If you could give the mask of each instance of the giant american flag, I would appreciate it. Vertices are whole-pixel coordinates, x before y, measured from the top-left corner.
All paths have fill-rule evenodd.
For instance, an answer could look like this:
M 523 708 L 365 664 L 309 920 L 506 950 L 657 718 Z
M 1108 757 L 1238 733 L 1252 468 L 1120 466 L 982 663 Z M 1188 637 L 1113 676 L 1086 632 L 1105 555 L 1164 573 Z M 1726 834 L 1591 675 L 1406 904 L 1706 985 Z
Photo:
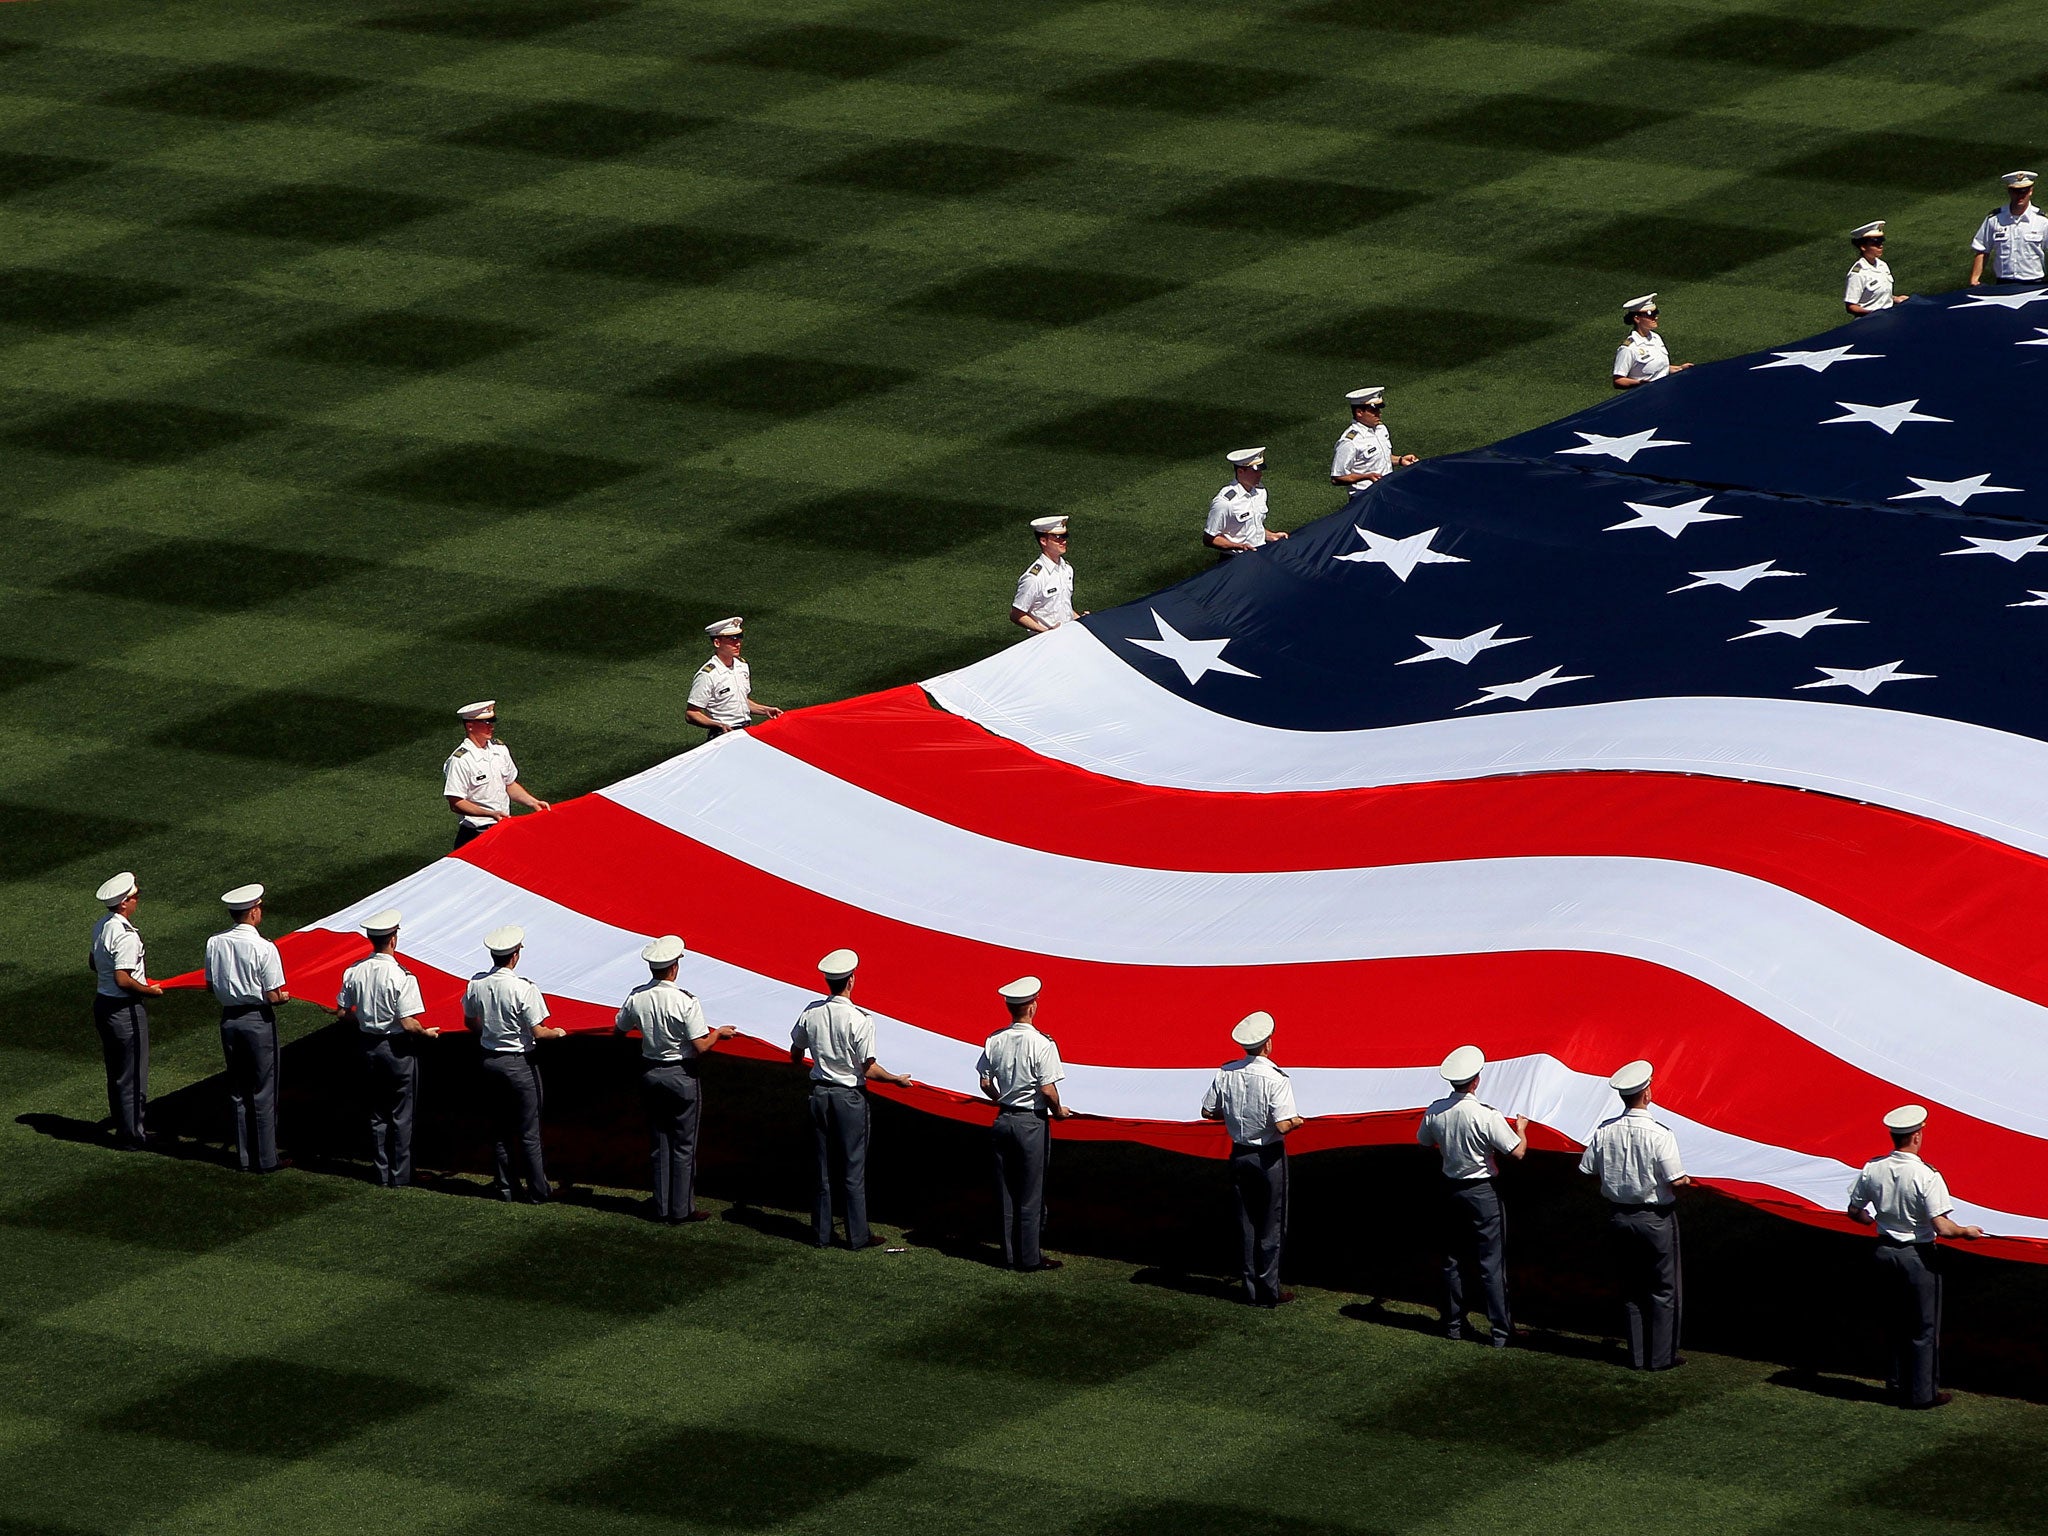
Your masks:
M 487 930 L 516 921 L 528 932 L 524 964 L 569 1028 L 607 1029 L 652 934 L 686 936 L 682 981 L 762 1054 L 780 1054 L 826 950 L 855 947 L 883 1062 L 917 1078 L 908 1100 L 941 1114 L 972 1115 L 979 1044 L 1004 1018 L 994 989 L 1022 972 L 1045 978 L 1042 1020 L 1068 1062 L 1066 1136 L 1125 1138 L 1205 1154 L 1225 1147 L 1196 1111 L 1235 1020 L 1268 1009 L 1308 1124 L 1297 1148 L 1408 1140 L 1448 1050 L 1469 1040 L 1488 1053 L 1487 1098 L 1540 1124 L 1551 1146 L 1580 1142 L 1617 1107 L 1605 1078 L 1632 1057 L 1657 1063 L 1657 1099 L 1695 1177 L 1741 1198 L 1814 1220 L 1841 1209 L 1854 1167 L 1886 1147 L 1879 1117 L 1906 1100 L 1933 1107 L 1930 1151 L 1960 1204 L 2018 1257 L 2048 1248 L 2048 465 L 2048 289 L 1987 288 L 1923 299 L 1793 346 L 1696 368 L 1489 448 L 1402 469 L 1288 540 L 921 684 L 789 714 L 492 833 L 283 941 L 294 987 L 316 992 L 365 950 L 355 924 L 394 905 L 434 1023 L 454 1027 Z

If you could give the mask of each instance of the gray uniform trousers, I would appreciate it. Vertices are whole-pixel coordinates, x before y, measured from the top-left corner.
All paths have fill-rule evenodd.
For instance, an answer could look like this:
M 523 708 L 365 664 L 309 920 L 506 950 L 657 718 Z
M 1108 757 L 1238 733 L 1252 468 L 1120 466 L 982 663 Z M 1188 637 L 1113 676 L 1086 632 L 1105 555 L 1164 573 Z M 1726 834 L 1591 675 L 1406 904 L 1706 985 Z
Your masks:
M 656 1219 L 680 1221 L 694 1212 L 694 1178 L 701 1107 L 700 1085 L 695 1071 L 687 1062 L 644 1061 L 642 1094 L 652 1140 L 653 1213 Z
M 1280 1270 L 1288 1207 L 1288 1165 L 1284 1143 L 1277 1140 L 1267 1145 L 1233 1144 L 1229 1159 L 1242 1235 L 1242 1275 L 1247 1301 L 1263 1305 L 1277 1305 L 1280 1292 Z
M 1938 1351 L 1941 1307 L 1941 1278 L 1934 1262 L 1935 1244 L 1899 1244 L 1880 1237 L 1875 1255 L 1883 1287 L 1882 1301 L 1888 1356 L 1887 1388 L 1905 1403 L 1914 1406 L 1932 1403 L 1938 1392 Z
M 145 1145 L 149 1057 L 148 1016 L 146 1007 L 139 998 L 94 996 L 94 1024 L 101 1043 L 106 1071 L 108 1098 L 114 1139 L 121 1147 L 136 1148 Z
M 1675 1362 L 1682 1322 L 1682 1276 L 1678 1217 L 1674 1205 L 1612 1205 L 1609 1227 L 1622 1284 L 1631 1367 L 1640 1370 L 1665 1370 Z
M 540 1118 L 543 1106 L 543 1091 L 540 1073 L 527 1053 L 513 1052 L 485 1052 L 482 1058 L 492 1126 L 495 1187 L 499 1199 L 509 1201 L 522 1197 L 527 1203 L 540 1204 L 549 1202 L 549 1188 L 544 1166 Z
M 1041 1248 L 1044 1202 L 1044 1183 L 1049 1154 L 1049 1122 L 1035 1109 L 1000 1107 L 993 1128 L 997 1193 L 1001 1219 L 1001 1242 L 1004 1264 L 1019 1270 L 1034 1270 L 1044 1261 Z
M 1445 1296 L 1443 1320 L 1448 1336 L 1461 1337 L 1467 1309 L 1464 1268 L 1468 1263 L 1475 1269 L 1489 1324 L 1489 1343 L 1504 1348 L 1510 1339 L 1510 1317 L 1506 1298 L 1504 1266 L 1504 1211 L 1492 1178 L 1448 1182 L 1449 1197 L 1446 1204 L 1445 1254 L 1442 1268 Z
M 814 1211 L 814 1241 L 819 1248 L 832 1245 L 835 1196 L 845 1218 L 848 1246 L 859 1250 L 869 1244 L 865 1174 L 869 1126 L 869 1106 L 863 1089 L 813 1080 L 809 1100 L 809 1112 L 813 1128 L 818 1177 Z
M 373 1166 L 376 1183 L 382 1187 L 408 1187 L 412 1182 L 412 1148 L 420 1067 L 417 1037 L 409 1032 L 393 1035 L 359 1031 L 365 1070 Z
M 279 1078 L 278 1045 L 274 1011 L 269 1004 L 224 1006 L 220 1025 L 229 1097 L 233 1113 L 238 1166 L 244 1171 L 269 1172 L 278 1164 L 277 1135 Z

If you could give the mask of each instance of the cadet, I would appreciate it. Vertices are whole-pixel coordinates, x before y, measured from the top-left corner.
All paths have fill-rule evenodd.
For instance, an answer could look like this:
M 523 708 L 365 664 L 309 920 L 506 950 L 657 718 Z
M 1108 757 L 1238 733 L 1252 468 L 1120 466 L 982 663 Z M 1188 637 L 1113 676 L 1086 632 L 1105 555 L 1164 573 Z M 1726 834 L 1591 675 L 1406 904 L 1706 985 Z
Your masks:
M 645 945 L 640 955 L 650 968 L 651 978 L 628 995 L 614 1019 L 616 1033 L 640 1032 L 643 1063 L 642 1094 L 652 1140 L 652 1219 L 676 1225 L 706 1219 L 694 1206 L 694 1181 L 701 1101 L 698 1079 L 700 1058 L 736 1032 L 732 1026 L 709 1027 L 696 996 L 675 984 L 681 959 L 687 951 L 682 938 L 666 934 Z
M 1682 1325 L 1682 1275 L 1674 1188 L 1688 1184 L 1674 1134 L 1650 1114 L 1652 1065 L 1639 1059 L 1617 1070 L 1608 1081 L 1626 1106 L 1624 1113 L 1597 1126 L 1579 1163 L 1580 1172 L 1598 1177 L 1603 1197 L 1610 1203 L 1609 1228 L 1620 1273 L 1626 1313 L 1630 1363 L 1637 1370 L 1665 1370 L 1684 1363 L 1676 1351 Z
M 1466 1314 L 1463 1263 L 1473 1262 L 1484 1298 L 1491 1347 L 1506 1348 L 1511 1338 L 1504 1272 L 1504 1214 L 1494 1181 L 1498 1154 L 1521 1160 L 1527 1148 L 1526 1117 L 1517 1117 L 1513 1123 L 1475 1096 L 1485 1059 L 1479 1047 L 1466 1045 L 1451 1052 L 1439 1070 L 1454 1092 L 1427 1107 L 1417 1134 L 1418 1143 L 1439 1148 L 1448 1191 L 1442 1272 L 1445 1291 L 1443 1323 L 1448 1338 L 1462 1338 Z
M 1657 294 L 1652 293 L 1629 301 L 1624 306 L 1624 318 L 1633 333 L 1617 348 L 1613 368 L 1613 386 L 1618 389 L 1635 387 L 1662 379 L 1668 374 L 1690 369 L 1691 363 L 1671 364 L 1663 338 L 1658 333 L 1659 311 L 1656 305 Z
M 1850 237 L 1860 256 L 1849 270 L 1844 295 L 1845 309 L 1854 316 L 1879 312 L 1904 302 L 1910 295 L 1894 294 L 1892 273 L 1884 258 L 1886 220 L 1876 220 L 1852 231 Z
M 544 1165 L 540 1118 L 544 1100 L 542 1080 L 531 1055 L 537 1040 L 562 1038 L 567 1031 L 543 1025 L 550 1012 L 536 983 L 515 973 L 525 940 L 522 927 L 506 926 L 491 931 L 484 941 L 494 964 L 469 982 L 464 997 L 465 1019 L 478 1034 L 492 1123 L 495 1187 L 498 1199 L 509 1202 L 519 1197 L 532 1204 L 548 1203 L 550 1192 Z
M 1041 555 L 1020 578 L 1010 614 L 1010 621 L 1034 633 L 1046 632 L 1074 618 L 1074 570 L 1066 558 L 1069 541 L 1068 519 L 1064 516 L 1035 518 L 1029 523 L 1038 539 Z
M 123 1149 L 141 1149 L 147 1145 L 146 1116 L 149 1062 L 148 1013 L 145 998 L 162 995 L 163 988 L 146 979 L 144 944 L 131 919 L 139 903 L 139 886 L 133 872 L 123 872 L 102 883 L 95 896 L 108 910 L 93 926 L 88 965 L 98 977 L 92 1016 L 103 1049 L 113 1143 Z
M 454 848 L 459 848 L 499 821 L 511 818 L 513 802 L 537 811 L 549 810 L 551 803 L 533 797 L 518 781 L 520 773 L 506 745 L 495 740 L 495 700 L 486 700 L 464 706 L 456 712 L 464 724 L 468 741 L 456 748 L 444 765 L 444 796 L 459 819 Z
M 1270 1058 L 1274 1021 L 1269 1013 L 1254 1011 L 1233 1028 L 1231 1038 L 1247 1054 L 1218 1070 L 1200 1108 L 1203 1118 L 1222 1122 L 1233 1143 L 1229 1159 L 1242 1237 L 1242 1273 L 1246 1302 L 1271 1308 L 1294 1299 L 1294 1293 L 1279 1286 L 1288 1204 L 1288 1168 L 1284 1138 L 1302 1124 L 1288 1076 Z
M 714 657 L 699 669 L 688 692 L 686 717 L 689 722 L 707 729 L 707 740 L 747 726 L 754 715 L 772 719 L 783 711 L 752 699 L 750 666 L 740 657 L 744 641 L 742 617 L 734 616 L 705 626 L 705 632 L 712 637 Z
M 388 908 L 369 917 L 361 927 L 371 946 L 371 954 L 344 971 L 336 1002 L 341 1018 L 355 1024 L 363 1057 L 374 1179 L 379 1187 L 400 1188 L 412 1185 L 412 1150 L 420 1069 L 418 1043 L 441 1032 L 423 1023 L 424 1006 L 417 980 L 396 958 L 396 943 L 402 914 Z
M 1040 1246 L 1044 1209 L 1044 1183 L 1049 1151 L 1049 1118 L 1072 1118 L 1072 1111 L 1063 1105 L 1057 1085 L 1065 1074 L 1055 1043 L 1036 1029 L 1034 1019 L 1042 984 L 1037 977 L 1023 977 L 999 989 L 1010 1014 L 1009 1026 L 988 1037 L 977 1065 L 980 1091 L 997 1106 L 993 1132 L 997 1192 L 1002 1225 L 1001 1246 L 1005 1266 L 1024 1272 L 1059 1269 L 1063 1261 L 1044 1258 Z
M 872 1018 L 850 1000 L 859 958 L 851 949 L 832 950 L 818 963 L 830 994 L 805 1006 L 793 1028 L 790 1062 L 801 1067 L 810 1054 L 809 1112 L 813 1128 L 818 1178 L 814 1210 L 814 1242 L 820 1249 L 832 1246 L 835 1191 L 845 1218 L 848 1247 L 858 1250 L 880 1245 L 883 1240 L 870 1234 L 866 1211 L 865 1168 L 870 1116 L 863 1084 L 871 1079 L 910 1087 L 912 1078 L 887 1071 L 874 1057 L 875 1027 Z
M 1203 543 L 1227 559 L 1289 537 L 1284 533 L 1269 531 L 1266 526 L 1267 494 L 1262 485 L 1265 448 L 1236 450 L 1225 456 L 1233 468 L 1233 480 L 1215 495 L 1208 510 Z
M 289 1000 L 281 958 L 276 946 L 257 932 L 263 913 L 264 886 L 252 883 L 226 892 L 221 899 L 235 920 L 230 929 L 207 939 L 204 964 L 206 982 L 222 1009 L 220 1026 L 229 1095 L 234 1117 L 237 1160 L 240 1170 L 270 1173 L 282 1165 L 277 1150 L 279 1064 L 274 1006 Z
M 1909 1104 L 1883 1117 L 1895 1150 L 1865 1165 L 1850 1188 L 1847 1213 L 1854 1221 L 1876 1227 L 1876 1255 L 1887 1313 L 1888 1389 L 1904 1408 L 1935 1409 L 1951 1401 L 1951 1394 L 1938 1390 L 1938 1352 L 1942 1283 L 1935 1261 L 1936 1237 L 1973 1240 L 1984 1236 L 1981 1226 L 1959 1224 L 1949 1218 L 1953 1205 L 1943 1178 L 1920 1159 L 1928 1110 Z
M 2044 278 L 2043 245 L 2048 239 L 2048 219 L 2031 206 L 2037 175 L 2034 171 L 2016 171 L 2001 178 L 2008 189 L 2009 205 L 1988 214 L 1970 243 L 1973 255 L 1968 282 L 1971 287 L 1982 284 L 1987 249 L 1993 256 L 1993 280 L 1997 282 L 2032 282 Z
M 1418 462 L 1416 455 L 1393 455 L 1388 432 L 1383 424 L 1384 388 L 1370 387 L 1352 391 L 1345 396 L 1351 407 L 1353 423 L 1338 439 L 1331 471 L 1332 482 L 1348 491 L 1360 485 L 1384 478 L 1394 467 L 1404 467 Z

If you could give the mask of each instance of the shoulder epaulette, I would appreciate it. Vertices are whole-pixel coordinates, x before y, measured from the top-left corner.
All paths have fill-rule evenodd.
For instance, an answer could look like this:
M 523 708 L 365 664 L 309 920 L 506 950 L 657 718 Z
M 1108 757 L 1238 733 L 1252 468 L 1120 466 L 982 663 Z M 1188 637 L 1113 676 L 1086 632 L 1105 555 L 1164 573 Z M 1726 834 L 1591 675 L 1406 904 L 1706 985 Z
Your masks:
M 1224 490 L 1222 494 L 1224 500 L 1235 499 L 1238 494 L 1239 487 L 1233 486 Z
M 709 673 L 713 671 L 715 663 L 711 661 L 708 661 L 700 667 L 700 673 Z
M 456 757 L 460 757 L 466 755 L 469 750 L 467 744 L 456 748 L 451 756 Z
M 1043 573 L 1044 567 L 1042 562 L 1038 562 L 1033 565 L 1027 574 L 1035 575 Z

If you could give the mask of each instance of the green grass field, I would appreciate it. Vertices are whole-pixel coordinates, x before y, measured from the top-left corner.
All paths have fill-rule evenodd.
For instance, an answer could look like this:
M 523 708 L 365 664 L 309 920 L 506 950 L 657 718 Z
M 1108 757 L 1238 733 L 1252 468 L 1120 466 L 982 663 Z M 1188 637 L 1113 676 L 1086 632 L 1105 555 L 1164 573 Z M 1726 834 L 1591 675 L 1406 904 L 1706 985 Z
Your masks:
M 1267 442 L 1278 527 L 1333 509 L 1325 471 L 1345 388 L 1384 383 L 1397 450 L 1471 448 L 1601 399 L 1623 298 L 1659 288 L 1674 356 L 1704 361 L 1832 327 L 1853 224 L 1885 216 L 1903 289 L 1957 287 L 1996 176 L 2048 153 L 2048 11 L 2037 5 L 1398 0 L 762 4 L 759 0 L 173 0 L 0 2 L 0 1532 L 629 1532 L 775 1530 L 1394 1533 L 1614 1529 L 1790 1534 L 2048 1530 L 2048 1411 L 1974 1395 L 1933 1416 L 1788 1386 L 1771 1363 L 1694 1352 L 1687 1371 L 1638 1380 L 1569 1340 L 1496 1359 L 1446 1344 L 1329 1288 L 1268 1316 L 1101 1257 L 1026 1280 L 921 1239 L 900 1255 L 813 1254 L 771 1210 L 673 1233 L 631 1221 L 608 1194 L 535 1212 L 428 1189 L 389 1196 L 331 1169 L 245 1180 L 200 1157 L 125 1157 L 50 1130 L 105 1112 L 82 959 L 99 879 L 136 868 L 154 972 L 190 967 L 228 885 L 267 881 L 276 932 L 319 916 L 446 849 L 438 776 L 458 703 L 493 694 L 532 788 L 553 799 L 587 791 L 687 746 L 682 700 L 708 619 L 744 611 L 759 695 L 794 706 L 915 680 L 997 648 L 1032 514 L 1072 512 L 1083 606 L 1109 607 L 1202 567 L 1194 535 L 1229 448 Z M 219 1044 L 202 999 L 156 1008 L 155 1093 L 205 1104 Z M 772 1088 L 732 1081 L 707 1126 L 726 1158 L 768 1152 Z M 1971 1324 L 2038 1357 L 2041 1312 L 2019 1308 Z

